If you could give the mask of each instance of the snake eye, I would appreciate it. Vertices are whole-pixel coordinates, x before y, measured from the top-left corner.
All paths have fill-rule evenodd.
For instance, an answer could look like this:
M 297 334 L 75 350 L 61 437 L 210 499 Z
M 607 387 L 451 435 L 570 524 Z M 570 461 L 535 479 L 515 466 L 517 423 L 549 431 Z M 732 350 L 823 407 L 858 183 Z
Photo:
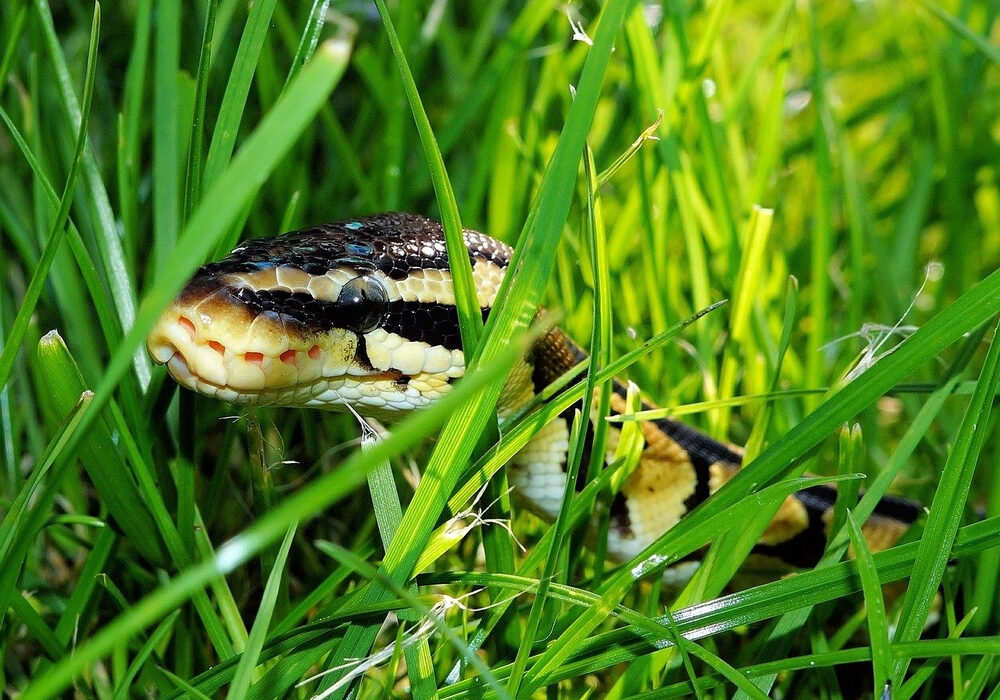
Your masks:
M 376 279 L 368 276 L 360 276 L 350 280 L 343 285 L 336 302 L 341 322 L 346 327 L 358 333 L 365 333 L 371 331 L 381 323 L 388 304 L 388 294 L 382 283 Z

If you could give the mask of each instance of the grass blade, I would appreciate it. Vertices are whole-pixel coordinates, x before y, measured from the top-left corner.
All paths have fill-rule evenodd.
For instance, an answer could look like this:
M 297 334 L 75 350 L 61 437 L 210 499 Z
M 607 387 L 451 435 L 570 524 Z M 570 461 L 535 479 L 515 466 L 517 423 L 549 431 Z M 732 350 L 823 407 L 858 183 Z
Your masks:
M 919 638 L 950 557 L 950 553 L 967 501 L 972 480 L 985 439 L 993 402 L 1000 384 L 1000 343 L 995 330 L 980 377 L 945 465 L 941 481 L 933 501 L 901 612 L 899 624 L 894 639 L 898 642 L 914 641 Z M 908 664 L 906 658 L 896 662 L 892 670 L 892 679 L 897 686 L 901 684 Z
M 254 73 L 267 36 L 267 29 L 276 4 L 276 0 L 263 0 L 253 4 L 233 62 L 233 66 L 221 104 L 204 169 L 203 186 L 210 189 L 221 176 L 231 159 Z
M 246 697 L 252 678 L 252 674 L 259 661 L 259 656 L 268 632 L 279 590 L 286 575 L 285 567 L 290 548 L 296 531 L 296 523 L 289 526 L 275 559 L 248 640 L 247 645 L 242 654 L 229 690 L 232 697 Z
M 478 352 L 466 361 L 470 372 L 494 364 L 514 329 L 526 326 L 532 316 L 553 263 L 555 245 L 569 209 L 577 168 L 616 34 L 630 2 L 610 2 L 605 8 L 564 129 L 539 191 L 537 215 L 531 219 L 530 233 L 522 238 L 497 297 L 500 302 L 492 311 Z M 501 386 L 499 382 L 445 425 L 438 444 L 401 526 L 413 535 L 411 543 L 395 545 L 387 552 L 381 570 L 386 579 L 402 584 L 410 576 L 438 517 L 455 485 L 463 463 L 472 451 L 466 436 L 478 434 L 491 417 Z M 378 629 L 353 627 L 346 633 L 335 658 L 357 657 L 367 653 Z M 370 586 L 364 602 L 371 603 L 384 599 L 386 591 Z
M 35 270 L 10 331 L 0 351 L 0 387 L 6 386 L 10 378 L 15 358 L 23 342 L 30 318 L 34 311 L 50 268 L 63 238 L 78 179 L 83 163 L 84 148 L 87 141 L 87 130 L 90 104 L 93 93 L 97 54 L 97 39 L 100 27 L 100 10 L 98 4 L 95 8 L 91 30 L 91 40 L 88 58 L 87 75 L 84 88 L 84 101 L 80 119 L 75 153 L 70 171 L 59 204 L 59 208 L 51 228 L 41 257 Z

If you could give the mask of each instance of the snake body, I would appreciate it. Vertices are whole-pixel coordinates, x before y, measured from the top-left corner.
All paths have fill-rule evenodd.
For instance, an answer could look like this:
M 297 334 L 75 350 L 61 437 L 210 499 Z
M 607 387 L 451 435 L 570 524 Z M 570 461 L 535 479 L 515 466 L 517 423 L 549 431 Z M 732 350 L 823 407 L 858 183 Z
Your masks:
M 312 406 L 338 410 L 349 406 L 360 414 L 387 420 L 429 405 L 448 392 L 465 371 L 455 300 L 441 224 L 419 215 L 391 213 L 325 225 L 241 244 L 228 256 L 201 268 L 162 316 L 147 340 L 148 353 L 184 387 L 228 401 L 246 404 Z M 742 452 L 673 419 L 640 422 L 643 444 L 638 464 L 613 499 L 608 554 L 621 562 L 633 557 L 724 484 L 740 468 Z M 799 568 L 815 565 L 825 546 L 837 491 L 832 486 L 812 486 L 785 499 L 754 550 Z M 571 411 L 548 423 L 516 456 L 509 467 L 510 480 L 521 500 L 542 517 L 556 517 L 565 486 Z M 584 351 L 558 328 L 542 337 L 509 376 L 497 410 L 502 421 L 585 356 Z M 505 243 L 468 229 L 463 234 L 484 319 L 493 305 L 513 251 Z M 917 504 L 887 496 L 862 528 L 872 550 L 891 547 L 923 511 Z M 626 405 L 626 386 L 616 381 L 611 402 L 612 413 L 623 413 Z M 612 455 L 622 433 L 614 426 L 608 434 L 608 455 Z

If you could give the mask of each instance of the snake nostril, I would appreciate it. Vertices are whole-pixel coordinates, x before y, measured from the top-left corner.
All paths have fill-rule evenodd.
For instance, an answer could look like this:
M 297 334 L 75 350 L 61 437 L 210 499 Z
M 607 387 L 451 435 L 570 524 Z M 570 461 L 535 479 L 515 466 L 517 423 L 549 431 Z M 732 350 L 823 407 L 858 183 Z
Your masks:
M 284 363 L 293 365 L 296 363 L 296 359 L 297 351 L 294 349 L 289 349 L 279 355 L 279 359 Z
M 196 332 L 194 324 L 191 320 L 184 316 L 180 316 L 178 319 L 178 325 L 182 327 L 188 334 L 192 343 L 195 339 Z
M 226 349 L 223 344 L 216 341 L 208 341 L 209 348 L 210 347 L 218 353 L 224 355 Z
M 263 353 L 257 352 L 246 352 L 244 355 L 244 359 L 246 362 L 260 366 L 262 364 L 264 356 Z

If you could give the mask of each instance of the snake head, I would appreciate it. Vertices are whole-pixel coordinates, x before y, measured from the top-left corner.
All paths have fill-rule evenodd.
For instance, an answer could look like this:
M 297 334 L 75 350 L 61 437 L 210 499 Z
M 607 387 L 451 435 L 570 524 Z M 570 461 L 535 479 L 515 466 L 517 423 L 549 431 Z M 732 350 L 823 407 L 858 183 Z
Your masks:
M 451 279 L 440 224 L 419 216 L 390 214 L 312 228 L 273 238 L 248 240 L 223 259 L 201 267 L 160 318 L 147 340 L 148 353 L 183 386 L 207 395 L 239 403 L 342 407 L 346 402 L 363 414 L 380 415 L 425 406 L 451 388 L 450 383 L 465 372 Z M 484 315 L 489 310 L 504 272 L 509 248 L 480 234 L 466 233 Z

